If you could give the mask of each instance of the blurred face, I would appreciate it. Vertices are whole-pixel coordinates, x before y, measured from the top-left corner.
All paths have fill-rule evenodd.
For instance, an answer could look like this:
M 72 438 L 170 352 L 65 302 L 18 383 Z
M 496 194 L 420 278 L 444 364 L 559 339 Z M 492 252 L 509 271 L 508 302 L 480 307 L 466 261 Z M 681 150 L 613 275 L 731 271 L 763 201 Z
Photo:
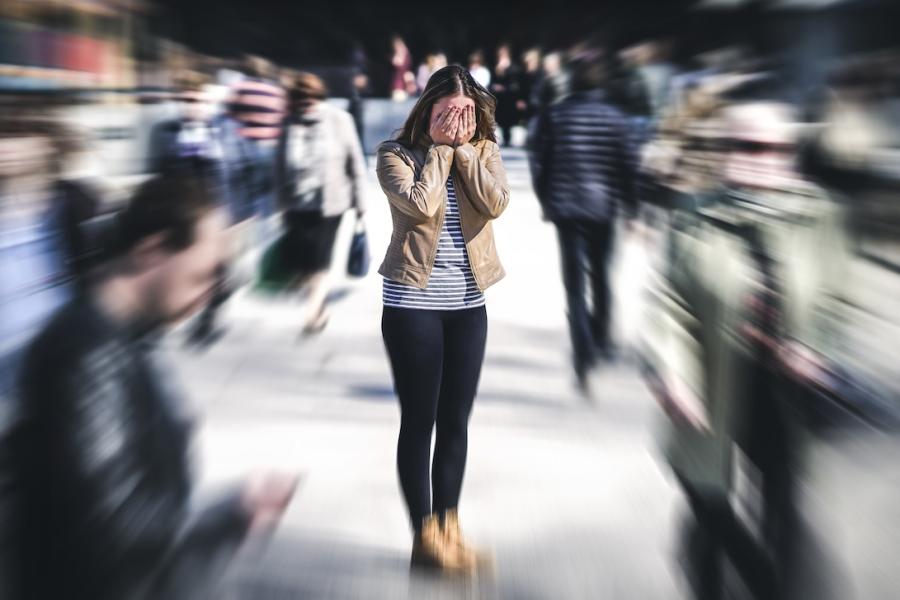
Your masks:
M 180 251 L 172 252 L 164 247 L 154 251 L 157 255 L 146 275 L 151 305 L 148 309 L 156 319 L 167 324 L 173 324 L 186 318 L 206 305 L 217 281 L 217 269 L 227 258 L 226 220 L 222 213 L 214 211 L 202 218 L 196 225 L 194 243 Z
M 523 58 L 527 71 L 537 71 L 540 67 L 540 55 L 537 51 L 531 50 L 524 54 Z
M 311 98 L 300 98 L 295 101 L 293 105 L 293 110 L 299 115 L 310 113 L 314 109 L 317 104 L 317 101 Z
M 775 103 L 762 103 L 735 107 L 730 112 L 730 124 L 731 150 L 728 155 L 726 165 L 726 178 L 731 183 L 748 187 L 775 189 L 798 176 L 795 171 L 796 151 L 795 136 L 789 108 Z
M 546 74 L 550 75 L 554 75 L 560 72 L 561 66 L 560 56 L 555 53 L 545 55 L 543 62 L 543 68 Z
M 474 108 L 475 104 L 473 99 L 460 93 L 450 96 L 446 96 L 436 101 L 432 107 L 431 118 L 432 122 L 444 111 L 452 107 L 456 107 L 460 109 L 464 109 L 470 107 Z

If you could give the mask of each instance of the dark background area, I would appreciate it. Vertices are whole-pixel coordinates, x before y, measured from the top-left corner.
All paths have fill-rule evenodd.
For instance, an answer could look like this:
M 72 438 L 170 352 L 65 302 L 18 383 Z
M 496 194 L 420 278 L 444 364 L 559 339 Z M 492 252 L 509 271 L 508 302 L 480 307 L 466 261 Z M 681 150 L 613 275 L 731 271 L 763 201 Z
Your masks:
M 696 10 L 697 0 L 600 0 L 593 2 L 566 0 L 521 3 L 478 0 L 435 1 L 431 2 L 352 0 L 310 1 L 270 0 L 159 0 L 149 22 L 150 32 L 185 44 L 200 52 L 227 58 L 249 53 L 258 54 L 286 66 L 316 70 L 351 65 L 355 49 L 363 48 L 375 95 L 385 94 L 389 74 L 390 38 L 395 32 L 404 38 L 417 65 L 429 51 L 443 50 L 451 62 L 465 63 L 471 50 L 482 49 L 490 66 L 497 44 L 510 41 L 517 55 L 532 46 L 557 51 L 589 37 L 600 42 L 615 50 L 649 37 L 671 37 L 678 40 L 675 58 L 683 62 L 701 50 L 739 42 L 759 55 L 790 59 L 811 53 L 824 54 L 876 49 L 898 43 L 896 23 L 900 22 L 900 3 L 889 0 L 855 0 L 829 11 L 770 11 L 770 1 L 758 0 L 737 10 Z

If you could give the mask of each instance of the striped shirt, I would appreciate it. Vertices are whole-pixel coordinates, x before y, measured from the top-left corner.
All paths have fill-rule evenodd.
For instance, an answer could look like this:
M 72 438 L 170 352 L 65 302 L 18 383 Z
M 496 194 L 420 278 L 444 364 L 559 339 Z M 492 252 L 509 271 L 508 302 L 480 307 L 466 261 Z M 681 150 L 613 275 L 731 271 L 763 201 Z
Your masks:
M 475 281 L 471 268 L 461 226 L 458 206 L 451 176 L 446 182 L 447 200 L 444 207 L 444 220 L 432 271 L 427 285 L 424 289 L 385 279 L 383 287 L 383 304 L 390 307 L 438 310 L 457 310 L 484 306 L 485 298 Z
M 240 134 L 246 138 L 256 140 L 277 140 L 280 134 L 281 126 L 286 110 L 286 93 L 281 87 L 266 81 L 248 78 L 239 82 L 233 87 L 230 105 L 233 116 L 241 123 Z

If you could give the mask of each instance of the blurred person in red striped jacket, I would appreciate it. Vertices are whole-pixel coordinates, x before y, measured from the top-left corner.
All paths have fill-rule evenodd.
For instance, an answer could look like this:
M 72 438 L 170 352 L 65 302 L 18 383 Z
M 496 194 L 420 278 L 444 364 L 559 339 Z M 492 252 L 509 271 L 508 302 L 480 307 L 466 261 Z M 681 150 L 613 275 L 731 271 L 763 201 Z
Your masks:
M 234 242 L 232 264 L 227 273 L 223 272 L 218 290 L 192 329 L 189 341 L 201 347 L 207 346 L 220 337 L 223 331 L 218 322 L 219 310 L 237 288 L 251 279 L 249 266 L 255 264 L 255 259 L 268 236 L 270 217 L 275 213 L 274 190 L 275 158 L 286 106 L 286 92 L 275 80 L 275 68 L 271 63 L 260 57 L 247 57 L 245 70 L 249 74 L 232 85 L 227 105 L 227 114 L 217 120 L 218 140 L 220 146 L 224 202 L 231 206 L 236 226 L 232 236 Z

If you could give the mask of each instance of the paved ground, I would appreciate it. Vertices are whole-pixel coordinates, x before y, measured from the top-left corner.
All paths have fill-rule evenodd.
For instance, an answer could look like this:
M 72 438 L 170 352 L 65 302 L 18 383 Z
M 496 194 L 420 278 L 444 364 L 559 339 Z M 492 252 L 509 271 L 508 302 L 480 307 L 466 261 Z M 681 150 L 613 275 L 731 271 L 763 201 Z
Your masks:
M 486 364 L 470 432 L 470 456 L 461 509 L 464 526 L 472 539 L 496 552 L 497 573 L 469 583 L 409 577 L 410 536 L 393 464 L 398 414 L 380 334 L 380 281 L 376 274 L 360 282 L 338 281 L 333 321 L 320 338 L 298 339 L 302 306 L 298 300 L 244 296 L 231 304 L 229 334 L 205 354 L 176 350 L 178 365 L 205 418 L 198 448 L 204 481 L 214 486 L 262 465 L 302 471 L 306 478 L 274 540 L 250 553 L 230 579 L 231 592 L 238 598 L 477 598 L 552 599 L 601 598 L 671 599 L 679 596 L 669 564 L 670 531 L 678 506 L 677 495 L 654 459 L 651 440 L 652 402 L 632 371 L 623 364 L 597 374 L 597 400 L 590 405 L 573 392 L 567 363 L 568 345 L 554 231 L 541 220 L 521 152 L 506 156 L 513 192 L 510 208 L 497 225 L 498 244 L 509 276 L 488 293 L 490 328 Z M 380 259 L 389 236 L 389 214 L 373 177 L 370 187 L 370 233 L 375 259 Z M 334 264 L 345 264 L 340 250 Z

